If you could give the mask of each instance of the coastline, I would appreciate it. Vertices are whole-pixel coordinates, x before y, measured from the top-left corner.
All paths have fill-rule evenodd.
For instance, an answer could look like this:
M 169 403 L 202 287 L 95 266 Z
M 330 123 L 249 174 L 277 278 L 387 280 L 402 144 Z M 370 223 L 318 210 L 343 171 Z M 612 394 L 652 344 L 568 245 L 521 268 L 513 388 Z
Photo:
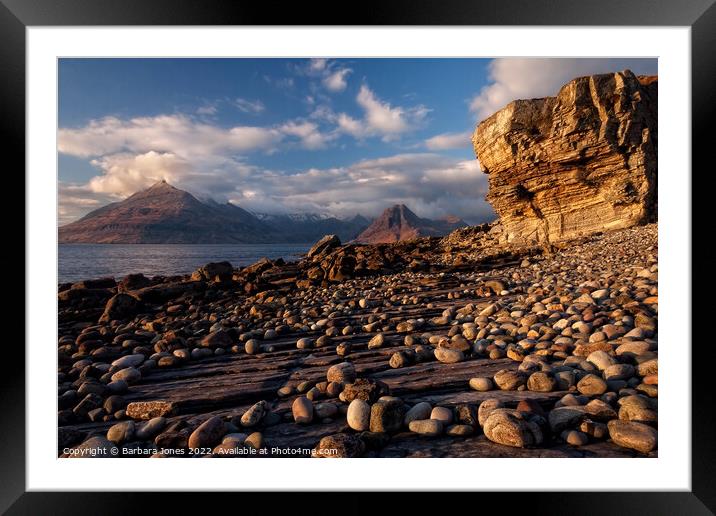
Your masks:
M 658 294 L 657 227 L 656 223 L 566 242 L 547 253 L 540 248 L 509 248 L 495 243 L 489 227 L 395 244 L 337 246 L 326 242 L 295 263 L 263 261 L 238 269 L 220 264 L 207 265 L 191 275 L 151 280 L 129 276 L 112 288 L 87 282 L 60 293 L 59 359 L 60 369 L 60 457 L 72 454 L 69 449 L 120 447 L 126 456 L 171 454 L 171 450 L 201 450 L 201 455 L 220 456 L 231 450 L 286 448 L 339 450 L 338 456 L 565 456 L 656 456 L 655 443 Z

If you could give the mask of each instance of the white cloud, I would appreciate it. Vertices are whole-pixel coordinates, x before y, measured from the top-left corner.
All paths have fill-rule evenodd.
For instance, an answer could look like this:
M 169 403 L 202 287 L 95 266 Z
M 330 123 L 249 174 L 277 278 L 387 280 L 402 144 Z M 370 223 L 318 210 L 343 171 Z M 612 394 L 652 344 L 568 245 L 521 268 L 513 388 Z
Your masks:
M 341 64 L 337 61 L 324 58 L 314 58 L 309 60 L 307 64 L 295 66 L 294 69 L 297 74 L 319 80 L 323 87 L 330 92 L 337 93 L 345 90 L 347 86 L 347 77 L 353 70 Z M 318 83 L 312 83 L 310 86 L 316 90 L 318 87 Z
M 207 105 L 197 108 L 196 113 L 199 115 L 215 115 L 218 111 L 218 109 L 216 105 Z
M 247 99 L 241 98 L 236 98 L 234 101 L 234 105 L 241 111 L 247 113 L 251 113 L 256 114 L 260 113 L 265 110 L 265 106 L 260 100 L 256 100 L 252 101 Z
M 325 77 L 322 82 L 325 87 L 330 91 L 335 92 L 339 92 L 345 90 L 347 86 L 347 77 L 352 71 L 351 69 L 345 68 L 331 73 Z
M 470 110 L 476 113 L 479 122 L 505 106 L 513 100 L 535 98 L 555 95 L 560 87 L 572 79 L 580 76 L 612 72 L 630 69 L 637 74 L 657 74 L 657 59 L 610 59 L 588 58 L 499 58 L 492 61 L 489 66 L 490 84 L 484 86 L 470 102 Z
M 315 72 L 321 72 L 326 69 L 328 64 L 328 60 L 324 58 L 314 58 L 309 60 L 309 70 Z
M 362 85 L 356 98 L 358 105 L 362 108 L 364 115 L 362 119 L 358 120 L 345 113 L 338 114 L 336 118 L 339 130 L 358 138 L 364 138 L 370 136 L 380 136 L 385 141 L 395 140 L 405 133 L 420 128 L 430 110 L 421 105 L 409 108 L 397 106 L 394 107 L 389 103 L 378 98 L 372 90 L 366 85 Z
M 429 150 L 440 150 L 464 148 L 468 148 L 472 145 L 470 139 L 471 135 L 470 131 L 461 133 L 442 133 L 427 139 L 424 141 L 425 147 Z
M 58 181 L 58 188 L 59 197 L 58 210 L 58 224 L 62 225 L 76 220 L 90 211 L 98 208 L 116 200 L 112 197 L 104 194 L 100 194 L 90 191 L 86 185 L 81 185 Z
M 283 136 L 277 129 L 247 126 L 238 126 L 226 129 L 195 120 L 184 115 L 162 115 L 154 117 L 141 117 L 125 120 L 114 117 L 107 117 L 92 121 L 84 127 L 71 129 L 63 128 L 58 131 L 58 150 L 63 153 L 79 157 L 88 157 L 101 156 L 121 152 L 145 153 L 150 151 L 161 152 L 171 152 L 185 158 L 235 152 L 240 153 L 270 148 L 281 140 Z
M 292 121 L 282 125 L 279 129 L 282 133 L 299 138 L 303 147 L 310 150 L 325 148 L 330 141 L 334 140 L 337 135 L 334 133 L 322 133 L 318 125 L 312 122 L 298 122 Z

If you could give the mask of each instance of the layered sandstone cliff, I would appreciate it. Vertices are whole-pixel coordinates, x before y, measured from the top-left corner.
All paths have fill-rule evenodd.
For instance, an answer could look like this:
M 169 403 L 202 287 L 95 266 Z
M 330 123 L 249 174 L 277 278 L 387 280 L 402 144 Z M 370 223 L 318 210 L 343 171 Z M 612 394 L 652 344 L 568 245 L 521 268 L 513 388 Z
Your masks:
M 655 220 L 657 208 L 657 77 L 638 77 L 628 71 L 577 78 L 562 87 L 556 97 L 514 101 L 479 124 L 473 136 L 474 151 L 489 179 L 488 199 L 498 215 L 507 241 L 516 244 L 549 243 L 576 238 L 592 233 L 627 227 Z

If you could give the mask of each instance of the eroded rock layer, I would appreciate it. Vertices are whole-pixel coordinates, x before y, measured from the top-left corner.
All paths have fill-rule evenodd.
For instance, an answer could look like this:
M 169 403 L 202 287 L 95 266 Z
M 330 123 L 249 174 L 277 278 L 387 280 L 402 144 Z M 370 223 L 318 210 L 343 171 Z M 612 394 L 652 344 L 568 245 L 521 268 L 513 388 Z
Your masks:
M 489 190 L 487 198 L 499 216 L 508 242 L 516 244 L 551 243 L 656 220 L 657 203 L 657 77 L 638 77 L 628 71 L 577 78 L 563 86 L 556 97 L 514 101 L 479 124 L 473 136 L 474 150 L 484 172 L 489 175 Z

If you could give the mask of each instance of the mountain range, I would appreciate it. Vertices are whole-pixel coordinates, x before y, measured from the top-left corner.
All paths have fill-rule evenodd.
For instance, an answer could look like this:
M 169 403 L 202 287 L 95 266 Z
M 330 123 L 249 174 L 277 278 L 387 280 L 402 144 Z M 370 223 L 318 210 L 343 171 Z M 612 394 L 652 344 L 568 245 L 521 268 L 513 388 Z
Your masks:
M 336 234 L 344 242 L 351 241 L 371 243 L 396 241 L 421 236 L 447 233 L 455 224 L 466 225 L 461 221 L 435 221 L 420 218 L 402 204 L 388 209 L 377 219 L 372 221 L 360 215 L 346 220 L 319 214 L 255 214 L 229 202 L 221 204 L 213 200 L 200 200 L 191 194 L 161 180 L 145 190 L 137 192 L 125 199 L 94 210 L 78 220 L 58 228 L 59 243 L 150 244 L 176 243 L 181 244 L 211 244 L 312 243 L 327 234 Z

